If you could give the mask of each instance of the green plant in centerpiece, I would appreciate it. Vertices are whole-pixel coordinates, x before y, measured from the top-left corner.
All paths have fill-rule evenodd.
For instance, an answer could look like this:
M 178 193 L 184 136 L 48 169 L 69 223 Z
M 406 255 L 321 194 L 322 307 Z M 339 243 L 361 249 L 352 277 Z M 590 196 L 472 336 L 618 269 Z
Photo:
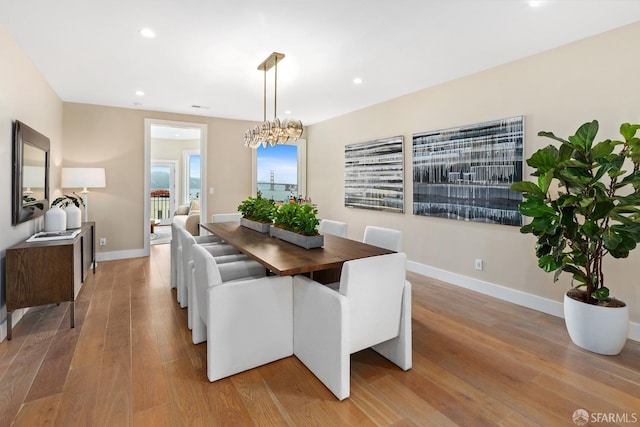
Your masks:
M 524 200 L 519 204 L 519 212 L 534 219 L 520 229 L 522 233 L 531 233 L 537 237 L 536 252 L 539 267 L 548 272 L 555 272 L 554 283 L 563 271 L 571 273 L 579 291 L 566 293 L 569 297 L 589 304 L 612 306 L 625 306 L 623 302 L 609 298 L 609 288 L 604 285 L 603 260 L 607 255 L 617 258 L 626 258 L 640 241 L 640 139 L 636 135 L 640 125 L 624 123 L 620 127 L 620 133 L 624 139 L 619 141 L 609 140 L 593 143 L 599 128 L 598 121 L 584 123 L 568 141 L 549 132 L 539 132 L 539 136 L 548 137 L 561 143 L 558 149 L 553 144 L 537 151 L 526 161 L 535 171 L 531 174 L 537 177 L 537 182 L 522 181 L 512 185 L 510 189 L 523 193 Z
M 275 226 L 300 234 L 308 236 L 315 236 L 319 234 L 318 229 L 319 221 L 316 216 L 318 210 L 309 204 L 282 204 L 275 212 L 273 217 Z
M 275 202 L 271 199 L 267 199 L 263 198 L 261 192 L 258 192 L 256 197 L 249 197 L 240 203 L 237 209 L 242 214 L 244 218 L 263 223 L 271 223 L 273 215 L 276 209 Z
M 52 202 L 52 206 L 60 206 L 62 209 L 73 203 L 76 207 L 80 208 L 81 205 L 84 206 L 84 201 L 81 196 L 74 193 L 74 195 L 65 195 L 58 197 Z

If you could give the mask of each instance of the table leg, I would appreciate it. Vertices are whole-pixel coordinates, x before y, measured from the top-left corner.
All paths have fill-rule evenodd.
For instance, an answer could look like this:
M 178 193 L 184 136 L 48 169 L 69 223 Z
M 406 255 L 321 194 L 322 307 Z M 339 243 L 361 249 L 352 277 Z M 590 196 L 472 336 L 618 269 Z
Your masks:
M 12 311 L 7 311 L 7 340 L 11 340 L 12 336 Z
M 73 328 L 75 327 L 74 323 L 74 316 L 75 312 L 74 303 L 72 300 L 70 303 L 70 327 Z

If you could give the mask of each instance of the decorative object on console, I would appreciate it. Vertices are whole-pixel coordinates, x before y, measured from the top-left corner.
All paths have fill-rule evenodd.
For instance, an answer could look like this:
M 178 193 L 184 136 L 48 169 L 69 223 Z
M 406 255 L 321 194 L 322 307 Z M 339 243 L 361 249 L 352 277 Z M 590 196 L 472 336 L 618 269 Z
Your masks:
M 522 199 L 521 194 L 511 190 L 510 185 L 523 179 L 523 152 L 524 116 L 520 116 L 493 121 L 441 130 L 413 134 L 413 215 L 435 216 L 466 221 L 522 226 L 522 217 L 518 209 L 518 204 Z
M 53 206 L 58 206 L 64 209 L 66 216 L 66 229 L 73 229 L 81 227 L 81 218 L 82 214 L 80 208 L 80 204 L 84 205 L 84 201 L 80 196 L 74 195 L 63 195 L 63 196 L 56 198 L 52 203 Z
M 81 222 L 82 213 L 79 207 L 73 204 L 69 204 L 64 209 L 66 213 L 67 223 L 67 229 L 72 229 L 81 227 Z
M 247 130 L 244 135 L 244 146 L 256 149 L 261 145 L 266 148 L 268 146 L 274 146 L 277 144 L 285 144 L 290 138 L 297 140 L 301 135 L 303 131 L 302 123 L 298 120 L 290 117 L 285 118 L 281 123 L 277 116 L 277 65 L 279 61 L 283 59 L 285 54 L 274 52 L 258 66 L 258 70 L 264 71 L 264 75 L 263 116 L 263 123 L 256 125 L 254 129 Z M 266 72 L 275 66 L 274 87 L 274 120 L 270 122 L 266 120 Z
M 345 194 L 344 199 L 346 207 L 354 207 L 404 213 L 404 169 L 403 136 L 394 137 L 367 142 L 348 145 L 345 146 Z
M 25 241 L 28 243 L 48 241 L 67 240 L 75 238 L 81 232 L 81 228 L 76 228 L 78 229 L 52 232 L 39 232 L 33 235 Z
M 54 205 L 45 213 L 44 218 L 44 228 L 46 232 L 53 232 L 64 231 L 67 227 L 66 216 L 66 212 L 59 206 Z
M 88 223 L 88 188 L 106 188 L 105 169 L 103 168 L 62 168 L 62 188 L 83 188 L 82 192 L 84 205 L 84 221 Z

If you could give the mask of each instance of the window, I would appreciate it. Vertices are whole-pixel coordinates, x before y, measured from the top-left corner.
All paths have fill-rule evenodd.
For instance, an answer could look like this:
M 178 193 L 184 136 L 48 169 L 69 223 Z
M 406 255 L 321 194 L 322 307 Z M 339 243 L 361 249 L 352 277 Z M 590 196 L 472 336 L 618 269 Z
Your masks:
M 256 190 L 261 192 L 262 196 L 266 198 L 272 198 L 277 202 L 287 201 L 292 196 L 296 197 L 301 196 L 306 198 L 306 144 L 304 140 L 298 140 L 297 143 L 287 144 L 264 148 L 260 147 L 255 150 L 256 166 Z
M 200 154 L 199 150 L 186 150 L 183 152 L 184 164 L 183 195 L 183 203 L 188 203 L 195 199 L 199 199 L 200 193 L 201 174 L 200 163 Z

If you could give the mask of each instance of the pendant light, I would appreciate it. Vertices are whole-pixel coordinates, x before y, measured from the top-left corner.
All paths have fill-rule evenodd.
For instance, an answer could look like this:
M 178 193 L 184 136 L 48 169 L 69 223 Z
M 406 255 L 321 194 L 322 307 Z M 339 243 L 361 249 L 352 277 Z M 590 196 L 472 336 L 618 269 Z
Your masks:
M 281 122 L 277 117 L 277 64 L 286 56 L 282 53 L 274 52 L 256 68 L 264 73 L 263 86 L 263 122 L 244 132 L 244 143 L 245 147 L 256 149 L 261 145 L 264 147 L 280 144 L 284 144 L 291 138 L 296 141 L 302 134 L 303 130 L 302 122 L 296 119 L 288 117 Z M 266 117 L 266 112 L 267 92 L 266 87 L 267 71 L 273 67 L 275 71 L 274 76 L 274 116 L 273 121 L 268 121 Z

